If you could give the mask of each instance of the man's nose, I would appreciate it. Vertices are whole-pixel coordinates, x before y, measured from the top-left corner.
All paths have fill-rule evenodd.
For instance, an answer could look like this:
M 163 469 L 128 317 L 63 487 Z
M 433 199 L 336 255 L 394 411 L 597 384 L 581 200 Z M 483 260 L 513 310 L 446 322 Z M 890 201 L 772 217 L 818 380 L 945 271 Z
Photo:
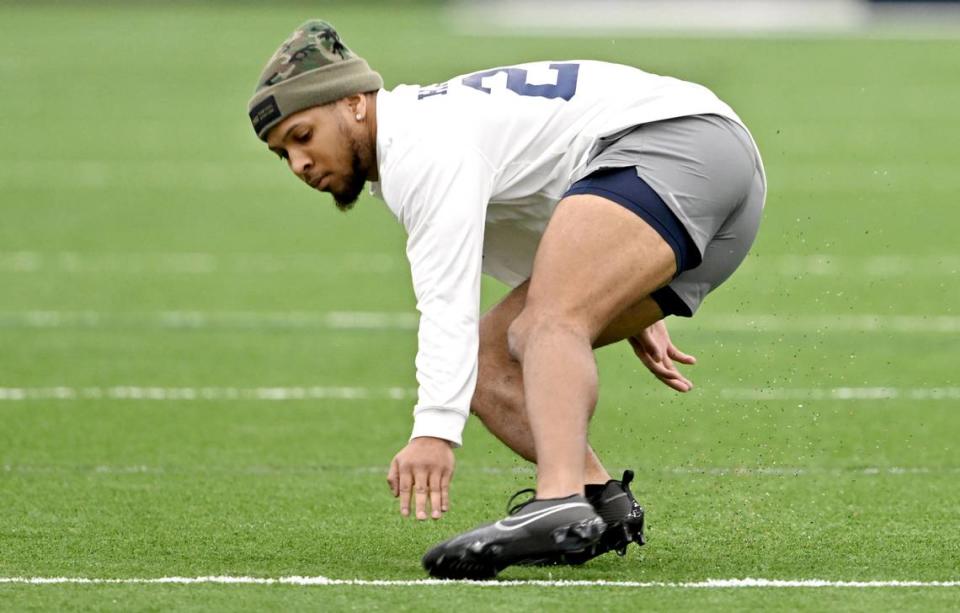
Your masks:
M 309 156 L 304 153 L 295 151 L 289 153 L 290 157 L 290 162 L 291 168 L 296 175 L 301 178 L 305 178 L 305 174 L 312 166 L 312 161 Z

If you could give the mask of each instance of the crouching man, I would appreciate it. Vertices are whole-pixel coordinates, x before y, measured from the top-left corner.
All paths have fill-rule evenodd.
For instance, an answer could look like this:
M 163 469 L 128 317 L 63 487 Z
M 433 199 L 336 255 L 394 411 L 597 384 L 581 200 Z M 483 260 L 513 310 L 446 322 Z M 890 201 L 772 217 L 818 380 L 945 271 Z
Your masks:
M 392 460 L 387 479 L 404 515 L 439 518 L 449 507 L 448 490 L 464 424 L 471 409 L 507 447 L 538 466 L 535 497 L 512 508 L 508 516 L 450 539 L 426 552 L 422 562 L 432 576 L 452 578 L 487 578 L 516 563 L 579 563 L 643 539 L 643 511 L 629 489 L 632 472 L 613 480 L 587 441 L 587 428 L 597 402 L 596 347 L 627 340 L 652 374 L 680 393 L 692 388 L 675 364 L 695 362 L 671 343 L 663 318 L 668 315 L 692 317 L 706 296 L 741 264 L 756 236 L 765 199 L 765 175 L 755 142 L 735 112 L 705 87 L 621 65 L 587 60 L 544 61 L 484 70 L 428 85 L 403 85 L 385 91 L 381 77 L 345 45 L 330 23 L 314 20 L 301 25 L 269 60 L 247 109 L 257 135 L 311 188 L 332 194 L 338 208 L 349 210 L 368 181 L 408 232 L 407 252 L 420 316 L 416 364 L 419 387 L 412 436 Z M 482 318 L 479 313 L 481 272 L 502 280 L 514 289 Z

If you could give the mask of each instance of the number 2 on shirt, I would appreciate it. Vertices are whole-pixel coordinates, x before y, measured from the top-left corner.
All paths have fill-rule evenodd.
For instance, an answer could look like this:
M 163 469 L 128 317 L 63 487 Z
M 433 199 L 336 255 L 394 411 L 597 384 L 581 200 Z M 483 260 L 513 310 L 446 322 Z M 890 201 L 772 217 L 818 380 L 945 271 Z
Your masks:
M 483 79 L 493 76 L 502 72 L 507 74 L 506 88 L 522 96 L 535 97 L 541 97 L 550 99 L 561 98 L 567 102 L 575 95 L 579 73 L 579 64 L 571 63 L 551 63 L 550 68 L 557 71 L 556 84 L 531 84 L 527 82 L 528 75 L 526 69 L 511 67 L 499 68 L 477 73 L 464 77 L 462 84 L 488 94 L 492 92 L 491 88 L 483 87 Z

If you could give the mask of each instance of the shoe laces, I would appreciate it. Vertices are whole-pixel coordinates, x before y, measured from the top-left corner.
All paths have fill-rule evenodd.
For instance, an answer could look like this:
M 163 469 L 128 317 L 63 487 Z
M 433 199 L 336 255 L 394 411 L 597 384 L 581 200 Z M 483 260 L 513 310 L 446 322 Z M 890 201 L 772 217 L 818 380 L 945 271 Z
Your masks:
M 507 504 L 507 515 L 513 515 L 520 511 L 524 507 L 532 502 L 536 499 L 536 490 L 532 488 L 525 488 L 512 495 Z M 529 495 L 529 498 L 516 504 L 513 503 L 517 498 L 524 495 Z

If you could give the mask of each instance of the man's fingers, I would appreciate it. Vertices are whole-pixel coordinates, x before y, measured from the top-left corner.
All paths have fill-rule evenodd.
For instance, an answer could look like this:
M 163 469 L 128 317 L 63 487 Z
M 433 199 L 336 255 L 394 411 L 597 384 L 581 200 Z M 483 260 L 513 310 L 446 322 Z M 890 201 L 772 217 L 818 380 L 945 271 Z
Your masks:
M 397 459 L 394 459 L 391 463 L 387 478 L 387 482 L 394 497 L 399 496 L 399 486 L 398 475 L 399 471 Z
M 685 392 L 692 388 L 692 383 L 679 371 L 674 363 L 669 357 L 664 357 L 663 364 L 669 374 L 667 375 L 671 382 L 680 384 L 680 388 L 669 383 L 667 384 L 679 391 Z
M 399 471 L 399 485 L 400 507 L 401 515 L 405 517 L 409 515 L 410 509 L 410 502 L 412 481 L 413 481 L 411 472 L 408 469 L 404 468 Z
M 683 364 L 696 364 L 696 358 L 681 351 L 672 344 L 666 329 L 661 321 L 644 330 L 639 334 L 628 339 L 636 355 L 652 374 L 669 387 L 680 392 L 687 392 L 693 388 L 693 384 L 678 370 L 674 360 Z
M 634 350 L 635 354 L 649 370 L 653 371 L 660 366 L 660 359 L 655 355 L 651 354 L 643 344 L 638 340 L 631 338 L 630 340 Z
M 639 336 L 640 343 L 645 352 L 655 361 L 657 362 L 661 361 L 664 355 L 661 345 L 654 336 L 652 328 L 648 326 Z
M 426 471 L 417 471 L 414 475 L 414 482 L 413 487 L 414 491 L 415 503 L 416 519 L 423 520 L 427 519 L 426 506 L 428 490 L 428 479 Z
M 645 351 L 639 350 L 635 352 L 637 356 L 644 365 L 649 370 L 655 374 L 657 368 L 662 368 L 659 363 L 653 361 L 653 359 Z
M 684 378 L 674 379 L 670 379 L 662 378 L 661 381 L 669 387 L 679 392 L 689 392 L 693 384 Z
M 663 369 L 654 372 L 655 376 L 669 387 L 678 391 L 683 392 L 689 391 L 692 387 L 692 383 L 676 370 Z
M 683 376 L 669 360 L 662 362 L 653 362 L 649 357 L 643 362 L 652 373 L 660 380 L 669 387 L 680 392 L 688 392 L 693 386 L 691 382 Z
M 685 353 L 681 351 L 670 343 L 667 350 L 667 355 L 671 358 L 685 364 L 691 365 L 696 364 L 696 357 Z
M 667 367 L 676 375 L 675 379 L 681 382 L 685 385 L 686 389 L 680 390 L 681 391 L 688 391 L 693 388 L 692 382 L 681 373 L 673 362 L 670 357 L 666 357 L 665 359 Z
M 429 474 L 428 481 L 429 495 L 430 499 L 431 517 L 434 519 L 440 519 L 441 515 L 442 498 L 440 481 L 441 477 L 439 470 L 434 470 Z
M 448 471 L 444 471 L 441 476 L 440 488 L 441 490 L 441 511 L 446 513 L 449 509 L 449 486 L 452 476 L 452 472 Z
M 650 359 L 649 363 L 645 363 L 652 373 L 659 378 L 674 379 L 683 376 L 674 368 L 670 368 L 662 362 L 654 362 Z

